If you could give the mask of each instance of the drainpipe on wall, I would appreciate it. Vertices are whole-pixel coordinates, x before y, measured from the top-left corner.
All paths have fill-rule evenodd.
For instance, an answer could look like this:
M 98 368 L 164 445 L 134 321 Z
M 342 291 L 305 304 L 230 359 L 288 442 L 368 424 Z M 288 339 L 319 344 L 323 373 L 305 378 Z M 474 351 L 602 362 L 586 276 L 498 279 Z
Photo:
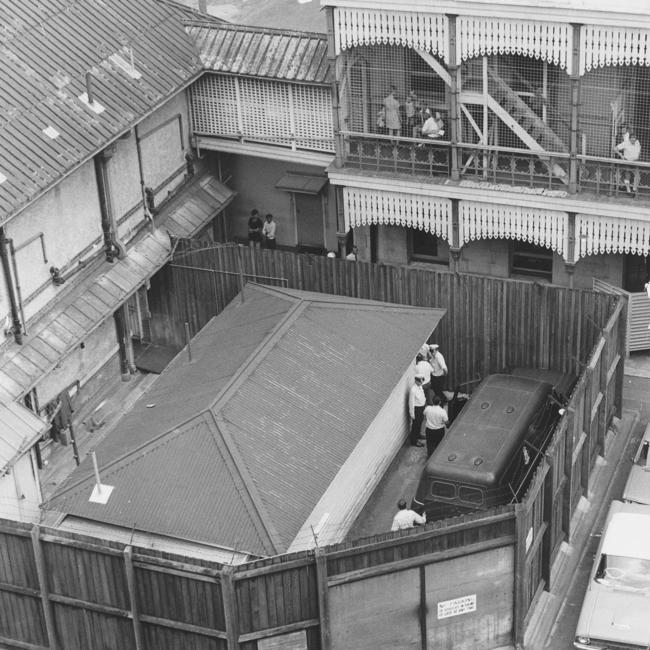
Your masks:
M 7 251 L 7 240 L 4 227 L 0 227 L 0 256 L 8 294 L 10 302 L 11 313 L 14 338 L 17 344 L 23 344 L 22 327 L 21 321 L 19 316 L 18 305 L 14 289 Z
M 141 195 L 144 214 L 147 219 L 152 230 L 154 229 L 153 212 L 155 208 L 154 201 L 155 199 L 153 189 L 146 186 L 144 178 L 144 172 L 141 145 L 141 141 L 137 124 L 134 128 L 134 133 L 135 139 L 141 190 Z
M 123 259 L 125 255 L 125 250 L 123 245 L 118 239 L 114 222 L 111 212 L 108 178 L 106 166 L 106 162 L 111 157 L 112 152 L 105 150 L 94 157 L 94 161 L 95 173 L 99 197 L 101 220 L 106 257 L 106 261 L 113 262 L 115 258 Z

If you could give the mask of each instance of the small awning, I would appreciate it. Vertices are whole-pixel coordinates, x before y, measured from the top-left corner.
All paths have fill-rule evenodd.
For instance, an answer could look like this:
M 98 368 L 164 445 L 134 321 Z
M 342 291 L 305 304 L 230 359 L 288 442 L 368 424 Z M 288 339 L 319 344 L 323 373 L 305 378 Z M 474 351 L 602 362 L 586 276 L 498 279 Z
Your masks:
M 319 193 L 327 182 L 327 177 L 323 175 L 313 175 L 293 173 L 287 172 L 276 184 L 276 188 L 287 191 L 292 192 L 310 194 L 314 195 Z
M 196 234 L 232 201 L 236 193 L 218 180 L 213 176 L 208 174 L 194 181 L 174 198 L 169 205 L 164 207 L 164 228 L 173 235 L 180 238 L 190 238 Z
M 0 403 L 0 429 L 3 433 L 0 437 L 0 477 L 41 437 L 48 425 L 42 419 L 20 404 L 13 402 L 6 404 Z

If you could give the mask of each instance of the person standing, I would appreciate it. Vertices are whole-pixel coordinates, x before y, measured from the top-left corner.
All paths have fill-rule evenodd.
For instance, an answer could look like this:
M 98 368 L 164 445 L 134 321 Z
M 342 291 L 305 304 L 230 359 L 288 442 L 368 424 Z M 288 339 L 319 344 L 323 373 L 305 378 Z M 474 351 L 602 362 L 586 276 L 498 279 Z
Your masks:
M 250 217 L 248 221 L 248 243 L 249 247 L 257 248 L 261 248 L 263 223 L 260 217 L 257 209 L 252 209 Z
M 414 511 L 407 508 L 407 502 L 402 498 L 398 503 L 398 511 L 394 517 L 392 522 L 391 531 L 395 531 L 412 528 L 416 525 L 424 525 L 426 522 L 426 514 L 422 515 L 419 515 Z
M 424 409 L 426 402 L 425 394 L 422 386 L 425 380 L 424 375 L 415 373 L 415 383 L 411 388 L 409 394 L 409 413 L 411 420 L 411 426 L 409 440 L 412 446 L 422 447 L 425 444 L 419 440 L 420 433 L 422 426 Z
M 424 410 L 424 417 L 426 425 L 426 435 L 427 457 L 431 456 L 444 437 L 445 431 L 445 427 L 448 422 L 448 415 L 444 408 L 442 408 L 440 400 L 438 396 L 434 396 L 430 403 L 428 403 Z
M 263 226 L 262 232 L 264 237 L 265 248 L 270 249 L 276 249 L 276 223 L 273 219 L 273 215 L 269 213 L 266 216 L 266 220 Z
M 392 84 L 389 94 L 383 101 L 386 127 L 390 136 L 398 136 L 401 131 L 401 121 L 399 111 L 400 105 L 399 101 L 395 98 L 396 87 Z
M 634 162 L 638 161 L 641 153 L 641 145 L 634 133 L 630 132 L 628 138 L 623 140 L 620 144 L 616 146 L 616 152 L 624 161 Z M 623 180 L 627 193 L 635 195 L 637 191 L 640 179 L 640 173 L 638 167 L 633 169 L 633 177 L 632 190 L 630 187 L 630 180 L 631 172 L 628 166 L 623 173 Z
M 425 376 L 423 387 L 426 397 L 431 392 L 431 377 L 433 373 L 433 367 L 427 359 L 428 355 L 424 356 L 421 352 L 416 355 L 416 362 L 415 373 L 416 375 L 421 374 Z
M 431 378 L 431 390 L 440 398 L 441 404 L 447 403 L 447 399 L 443 391 L 443 387 L 444 377 L 449 373 L 443 355 L 440 353 L 438 344 L 433 344 L 429 346 L 431 355 L 429 362 L 433 368 L 433 372 Z

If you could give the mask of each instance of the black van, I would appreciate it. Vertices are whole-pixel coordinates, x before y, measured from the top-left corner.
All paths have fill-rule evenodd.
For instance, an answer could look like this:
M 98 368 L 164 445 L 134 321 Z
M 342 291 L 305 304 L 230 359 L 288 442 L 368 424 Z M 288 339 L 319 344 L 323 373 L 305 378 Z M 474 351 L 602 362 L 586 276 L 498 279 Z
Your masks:
M 552 427 L 557 419 L 557 409 L 550 399 L 553 387 L 550 383 L 522 376 L 495 374 L 485 378 L 451 426 L 424 468 L 412 507 L 419 512 L 427 512 L 430 519 L 473 511 L 508 502 L 517 497 L 534 452 L 534 446 L 528 449 L 524 441 L 540 440 L 539 427 Z M 549 412 L 555 417 L 549 420 Z

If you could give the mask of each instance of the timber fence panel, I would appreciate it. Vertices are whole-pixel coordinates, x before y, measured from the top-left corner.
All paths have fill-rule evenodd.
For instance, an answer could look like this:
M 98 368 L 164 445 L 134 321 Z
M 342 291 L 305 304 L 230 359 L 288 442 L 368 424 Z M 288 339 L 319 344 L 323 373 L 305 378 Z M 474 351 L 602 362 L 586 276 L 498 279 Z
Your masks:
M 37 647 L 46 647 L 48 643 L 48 634 L 45 620 L 37 570 L 29 531 L 24 525 L 17 522 L 3 522 L 0 526 L 0 644 L 10 645 L 11 641 L 19 641 Z

